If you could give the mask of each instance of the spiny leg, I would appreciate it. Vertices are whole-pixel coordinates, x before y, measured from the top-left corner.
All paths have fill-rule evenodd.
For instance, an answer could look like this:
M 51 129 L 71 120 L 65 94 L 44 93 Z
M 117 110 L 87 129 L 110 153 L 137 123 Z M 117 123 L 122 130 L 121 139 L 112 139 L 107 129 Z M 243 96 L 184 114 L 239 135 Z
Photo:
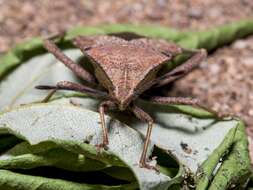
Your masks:
M 107 148 L 107 146 L 109 143 L 108 137 L 108 133 L 107 128 L 105 124 L 105 119 L 104 114 L 105 116 L 105 111 L 107 111 L 109 109 L 114 109 L 116 108 L 116 104 L 113 102 L 109 100 L 102 102 L 99 106 L 99 110 L 101 125 L 103 133 L 103 142 L 101 144 L 95 145 L 99 148 Z
M 56 84 L 56 86 L 42 85 L 41 85 L 34 87 L 41 90 L 52 90 L 46 97 L 42 102 L 48 102 L 50 99 L 54 94 L 57 90 L 68 90 L 75 91 L 88 94 L 89 95 L 95 97 L 104 99 L 109 98 L 109 97 L 108 93 L 85 86 L 80 84 L 67 81 L 61 81 Z
M 147 98 L 145 98 L 145 99 L 151 102 L 163 104 L 177 104 L 194 105 L 198 105 L 199 103 L 198 99 L 191 98 L 187 97 L 165 97 L 155 96 L 151 96 Z
M 135 105 L 134 105 L 130 108 L 133 113 L 134 113 L 136 117 L 140 119 L 141 121 L 148 122 L 148 127 L 144 144 L 144 146 L 139 163 L 140 167 L 148 168 L 149 169 L 153 169 L 157 171 L 159 170 L 155 167 L 148 164 L 147 163 L 146 159 L 147 155 L 148 146 L 150 141 L 150 138 L 153 126 L 153 120 L 151 116 L 140 108 Z
M 83 79 L 93 84 L 95 81 L 95 80 L 94 76 L 87 71 L 79 65 L 75 63 L 68 57 L 57 47 L 53 41 L 47 39 L 45 40 L 44 41 L 44 47 L 58 59 L 63 63 L 70 69 L 78 76 Z
M 165 97 L 155 96 L 151 96 L 149 97 L 145 97 L 144 99 L 150 102 L 161 104 L 178 104 L 191 105 L 196 106 L 205 110 L 206 110 L 219 118 L 223 116 L 220 115 L 215 111 L 202 105 L 199 101 L 198 99 L 186 97 Z

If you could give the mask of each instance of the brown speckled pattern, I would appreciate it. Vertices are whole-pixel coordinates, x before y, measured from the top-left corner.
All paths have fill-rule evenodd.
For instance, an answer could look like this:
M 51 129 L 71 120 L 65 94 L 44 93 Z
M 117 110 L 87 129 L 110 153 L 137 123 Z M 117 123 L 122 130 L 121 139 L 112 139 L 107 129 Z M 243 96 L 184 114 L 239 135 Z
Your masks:
M 161 39 L 141 38 L 138 38 L 140 39 L 135 39 L 131 40 L 131 43 L 137 44 L 139 45 L 144 44 L 169 56 L 175 56 L 181 53 L 182 53 L 182 48 L 180 47 L 176 44 L 172 42 L 169 42 L 165 40 Z
M 137 86 L 152 70 L 160 65 L 169 59 L 168 57 L 150 48 L 138 46 L 130 43 L 126 44 L 112 44 L 114 43 L 93 48 L 85 52 L 95 60 L 95 64 L 99 64 L 99 68 L 100 66 L 110 80 L 114 88 L 112 93 L 117 100 L 122 103 L 129 99 L 133 94 L 134 91 Z M 99 75 L 97 77 L 103 84 L 103 78 Z M 108 86 L 106 87 L 109 89 L 112 87 Z

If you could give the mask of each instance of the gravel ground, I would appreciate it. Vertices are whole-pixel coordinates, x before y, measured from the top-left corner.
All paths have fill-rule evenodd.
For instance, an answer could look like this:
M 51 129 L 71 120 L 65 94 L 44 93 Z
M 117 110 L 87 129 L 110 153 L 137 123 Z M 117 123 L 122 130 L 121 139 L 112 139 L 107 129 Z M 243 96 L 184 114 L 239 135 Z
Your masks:
M 95 25 L 103 23 L 149 23 L 158 24 L 183 30 L 195 30 L 204 29 L 238 20 L 245 18 L 253 18 L 253 0 L 193 0 L 123 0 L 119 1 L 109 0 L 105 1 L 101 0 L 65 0 L 59 1 L 45 0 L 41 1 L 27 0 L 0 0 L 0 52 L 5 52 L 16 43 L 28 38 L 40 35 L 44 36 L 64 30 L 65 30 L 77 25 Z M 169 94 L 198 97 L 206 104 L 216 110 L 225 113 L 232 113 L 241 116 L 246 122 L 248 126 L 253 128 L 253 36 L 238 41 L 233 44 L 215 51 L 207 60 L 208 64 L 203 63 L 199 69 L 190 74 L 182 80 L 176 82 L 175 86 Z

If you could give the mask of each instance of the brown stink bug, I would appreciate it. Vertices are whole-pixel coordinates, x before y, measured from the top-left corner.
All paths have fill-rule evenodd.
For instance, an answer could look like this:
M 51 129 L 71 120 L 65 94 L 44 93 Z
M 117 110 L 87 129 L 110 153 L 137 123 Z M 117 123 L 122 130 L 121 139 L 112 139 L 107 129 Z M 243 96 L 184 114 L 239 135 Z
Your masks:
M 64 81 L 58 82 L 56 86 L 37 86 L 36 89 L 52 89 L 52 92 L 47 96 L 46 101 L 52 96 L 55 91 L 60 90 L 71 90 L 85 93 L 91 96 L 98 98 L 102 100 L 99 106 L 99 110 L 101 122 L 101 126 L 103 130 L 103 143 L 97 146 L 104 147 L 109 144 L 107 130 L 104 117 L 105 111 L 112 109 L 122 111 L 127 110 L 131 112 L 138 118 L 143 121 L 148 123 L 148 127 L 143 150 L 139 163 L 140 167 L 155 168 L 147 164 L 146 158 L 146 154 L 153 124 L 153 120 L 151 116 L 135 104 L 135 99 L 143 99 L 154 103 L 163 104 L 187 104 L 200 106 L 196 99 L 181 97 L 170 97 L 152 96 L 147 90 L 165 85 L 183 76 L 194 69 L 199 63 L 205 59 L 207 54 L 204 49 L 198 50 L 186 50 L 173 43 L 162 40 L 158 40 L 141 37 L 129 40 L 114 36 L 103 35 L 99 36 L 80 36 L 74 39 L 73 44 L 79 48 L 89 59 L 92 63 L 95 73 L 94 75 L 75 63 L 69 58 L 50 40 L 45 40 L 44 43 L 45 48 L 70 69 L 79 77 L 87 81 L 86 85 Z M 183 53 L 192 54 L 191 58 L 181 65 L 161 76 L 157 76 L 157 73 L 165 63 L 171 60 L 176 56 Z

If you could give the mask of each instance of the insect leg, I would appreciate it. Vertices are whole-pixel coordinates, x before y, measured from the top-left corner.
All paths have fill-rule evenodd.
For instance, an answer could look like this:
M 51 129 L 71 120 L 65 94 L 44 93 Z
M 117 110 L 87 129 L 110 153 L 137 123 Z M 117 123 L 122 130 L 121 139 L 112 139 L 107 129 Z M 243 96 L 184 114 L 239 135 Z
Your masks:
M 102 102 L 99 106 L 99 111 L 101 123 L 101 125 L 103 133 L 103 141 L 102 143 L 97 145 L 98 148 L 102 148 L 100 147 L 106 148 L 106 147 L 109 143 L 108 137 L 108 133 L 107 128 L 105 124 L 105 116 L 104 118 L 105 112 L 106 110 L 112 108 L 110 109 L 115 108 L 116 108 L 116 104 L 113 102 L 109 100 Z
M 133 113 L 134 113 L 137 118 L 148 123 L 148 127 L 144 144 L 143 153 L 142 151 L 141 157 L 139 163 L 140 167 L 148 168 L 149 169 L 153 169 L 157 171 L 159 170 L 156 167 L 148 165 L 146 160 L 147 154 L 148 146 L 150 142 L 150 138 L 153 126 L 153 120 L 151 116 L 140 108 L 135 105 L 134 105 L 130 108 Z
M 162 104 L 177 104 L 194 105 L 198 105 L 199 103 L 198 99 L 191 98 L 187 97 L 166 97 L 154 96 L 150 96 L 150 97 L 145 100 L 149 100 L 147 101 L 152 102 Z
M 206 110 L 219 118 L 223 116 L 220 115 L 215 111 L 209 108 L 208 108 L 200 103 L 198 99 L 186 97 L 165 97 L 155 96 L 151 96 L 145 99 L 147 100 L 147 101 L 159 104 L 178 104 L 191 105 L 196 106 L 205 110 Z
M 109 96 L 106 92 L 91 88 L 87 86 L 76 83 L 71 82 L 67 81 L 61 81 L 56 84 L 56 86 L 42 85 L 41 85 L 34 87 L 41 90 L 52 90 L 42 102 L 48 102 L 49 100 L 57 90 L 68 90 L 75 91 L 87 94 L 93 97 L 107 99 L 105 98 L 109 98 Z
M 47 103 L 55 93 L 56 93 L 57 89 L 52 89 L 49 93 L 41 102 L 42 103 Z
M 202 49 L 201 50 L 191 51 L 194 52 L 194 55 L 183 64 L 180 65 L 176 67 L 176 68 L 164 75 L 155 79 L 154 84 L 152 87 L 158 87 L 163 86 L 184 76 L 190 72 L 194 69 L 205 59 L 207 55 L 206 50 Z M 191 50 L 186 50 L 184 51 L 188 52 Z
M 95 82 L 95 80 L 94 76 L 87 71 L 83 68 L 77 64 L 75 63 L 68 57 L 57 47 L 53 41 L 47 39 L 45 40 L 44 41 L 44 47 L 51 53 L 66 66 L 73 71 L 76 75 L 85 80 L 88 82 L 93 83 Z

